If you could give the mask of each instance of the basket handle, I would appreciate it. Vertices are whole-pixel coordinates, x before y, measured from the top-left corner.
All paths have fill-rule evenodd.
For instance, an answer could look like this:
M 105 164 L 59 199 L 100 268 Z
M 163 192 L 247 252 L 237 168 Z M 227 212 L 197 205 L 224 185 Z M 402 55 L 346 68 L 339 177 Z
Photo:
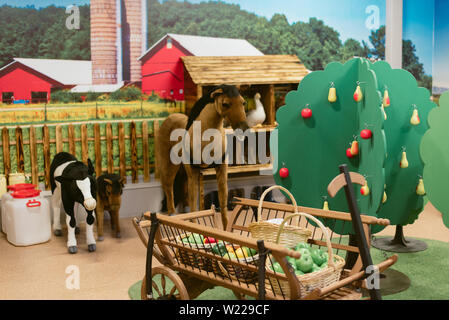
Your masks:
M 328 261 L 328 266 L 335 268 L 335 265 L 333 259 L 333 254 L 332 247 L 328 231 L 321 221 L 319 220 L 315 217 L 311 215 L 306 213 L 300 212 L 295 212 L 294 214 L 290 215 L 285 218 L 284 219 L 279 228 L 277 233 L 276 242 L 278 245 L 280 238 L 280 236 L 286 222 L 294 217 L 299 216 L 304 216 L 314 221 L 321 229 L 324 235 L 325 235 L 329 258 Z M 296 207 L 295 210 L 296 211 Z
M 257 221 L 261 221 L 262 219 L 262 207 L 264 199 L 269 192 L 276 189 L 279 189 L 283 191 L 288 195 L 292 202 L 295 209 L 294 208 L 295 211 L 293 212 L 297 213 L 298 211 L 296 200 L 290 192 L 290 191 L 283 187 L 278 185 L 274 185 L 267 189 L 263 192 L 259 201 L 258 209 L 257 214 Z

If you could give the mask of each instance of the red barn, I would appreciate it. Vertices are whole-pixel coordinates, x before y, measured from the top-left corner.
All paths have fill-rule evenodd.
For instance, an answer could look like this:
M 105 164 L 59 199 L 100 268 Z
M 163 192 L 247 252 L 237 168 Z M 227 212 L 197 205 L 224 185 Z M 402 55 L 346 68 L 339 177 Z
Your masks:
M 264 54 L 247 41 L 242 39 L 231 39 L 172 34 L 167 34 L 156 43 L 139 58 L 142 66 L 142 91 L 147 94 L 154 92 L 163 98 L 173 100 L 184 100 L 184 67 L 180 57 L 184 56 L 261 56 Z
M 88 61 L 65 60 L 45 59 L 35 59 L 15 58 L 12 62 L 0 69 L 0 102 L 7 103 L 20 102 L 24 103 L 35 102 L 47 102 L 53 89 L 70 89 L 78 85 L 87 85 L 92 83 L 92 63 Z

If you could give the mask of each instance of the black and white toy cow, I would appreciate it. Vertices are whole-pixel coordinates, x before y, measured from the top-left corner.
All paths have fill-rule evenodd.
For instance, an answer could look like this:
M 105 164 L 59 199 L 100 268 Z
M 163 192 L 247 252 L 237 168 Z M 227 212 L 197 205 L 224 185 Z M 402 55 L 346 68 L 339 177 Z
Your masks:
M 52 192 L 52 204 L 54 217 L 53 228 L 55 236 L 62 236 L 61 228 L 60 213 L 61 204 L 66 214 L 66 222 L 68 230 L 68 238 L 67 245 L 69 253 L 77 253 L 77 244 L 75 234 L 76 223 L 75 214 L 75 202 L 83 205 L 87 213 L 86 224 L 86 240 L 89 252 L 96 251 L 96 242 L 94 236 L 93 230 L 95 218 L 94 213 L 97 204 L 96 199 L 97 192 L 96 179 L 93 177 L 94 171 L 91 161 L 88 160 L 90 166 L 86 166 L 83 162 L 78 161 L 72 154 L 62 152 L 55 155 L 50 168 L 50 180 Z

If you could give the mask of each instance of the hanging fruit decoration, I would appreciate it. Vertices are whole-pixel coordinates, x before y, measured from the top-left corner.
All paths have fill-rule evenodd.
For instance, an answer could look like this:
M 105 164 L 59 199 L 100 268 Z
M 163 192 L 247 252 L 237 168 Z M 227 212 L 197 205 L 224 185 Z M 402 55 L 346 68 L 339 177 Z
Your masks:
M 358 82 L 358 84 L 356 90 L 354 94 L 354 99 L 357 103 L 358 102 L 362 101 L 363 97 L 363 94 L 360 86 Z
M 387 114 L 386 113 L 384 104 L 382 104 L 382 109 L 385 121 L 387 120 Z
M 366 140 L 367 139 L 371 139 L 372 137 L 372 131 L 368 129 L 365 129 L 361 131 L 360 136 L 361 138 Z
M 413 125 L 419 125 L 420 123 L 420 118 L 418 112 L 419 111 L 415 108 L 412 115 L 410 122 Z
M 382 203 L 385 204 L 386 203 L 388 198 L 385 190 L 384 192 L 382 200 Z
M 323 210 L 330 211 L 329 206 L 329 204 L 327 200 L 325 200 L 323 206 Z
M 354 140 L 350 149 L 351 154 L 354 156 L 360 155 L 359 154 L 359 145 L 358 141 Z
M 407 155 L 405 149 L 402 154 L 402 158 L 400 163 L 400 167 L 403 169 L 408 168 L 409 164 L 407 157 Z
M 279 172 L 279 176 L 284 179 L 288 177 L 289 176 L 289 172 L 288 168 L 284 167 L 280 169 Z
M 354 156 L 351 151 L 351 148 L 348 148 L 346 151 L 346 156 L 349 158 L 353 158 Z
M 336 88 L 334 87 L 334 83 L 332 83 L 331 86 L 330 90 L 329 88 L 328 101 L 331 103 L 335 103 L 337 101 Z
M 311 109 L 307 107 L 307 108 L 302 109 L 301 114 L 301 115 L 304 119 L 308 119 L 312 117 L 312 111 Z
M 424 187 L 424 183 L 422 178 L 420 178 L 419 183 L 416 189 L 416 193 L 420 196 L 422 196 L 426 195 L 425 189 Z
M 368 196 L 370 194 L 370 190 L 366 181 L 364 187 L 363 185 L 360 191 L 360 193 L 364 196 Z
M 389 93 L 387 89 L 385 89 L 384 94 L 383 103 L 384 107 L 389 107 L 390 105 L 390 100 Z

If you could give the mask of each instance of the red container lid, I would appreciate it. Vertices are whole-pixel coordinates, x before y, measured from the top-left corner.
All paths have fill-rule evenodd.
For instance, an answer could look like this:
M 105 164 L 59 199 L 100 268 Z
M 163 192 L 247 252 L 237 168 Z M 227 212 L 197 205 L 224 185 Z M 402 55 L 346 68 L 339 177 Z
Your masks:
M 20 199 L 31 198 L 39 196 L 41 192 L 41 190 L 31 189 L 25 189 L 17 191 L 16 191 L 11 194 L 12 197 Z
M 8 189 L 9 190 L 15 192 L 13 191 L 25 190 L 34 189 L 37 187 L 34 184 L 24 183 L 20 184 L 17 184 L 11 185 L 7 187 Z

